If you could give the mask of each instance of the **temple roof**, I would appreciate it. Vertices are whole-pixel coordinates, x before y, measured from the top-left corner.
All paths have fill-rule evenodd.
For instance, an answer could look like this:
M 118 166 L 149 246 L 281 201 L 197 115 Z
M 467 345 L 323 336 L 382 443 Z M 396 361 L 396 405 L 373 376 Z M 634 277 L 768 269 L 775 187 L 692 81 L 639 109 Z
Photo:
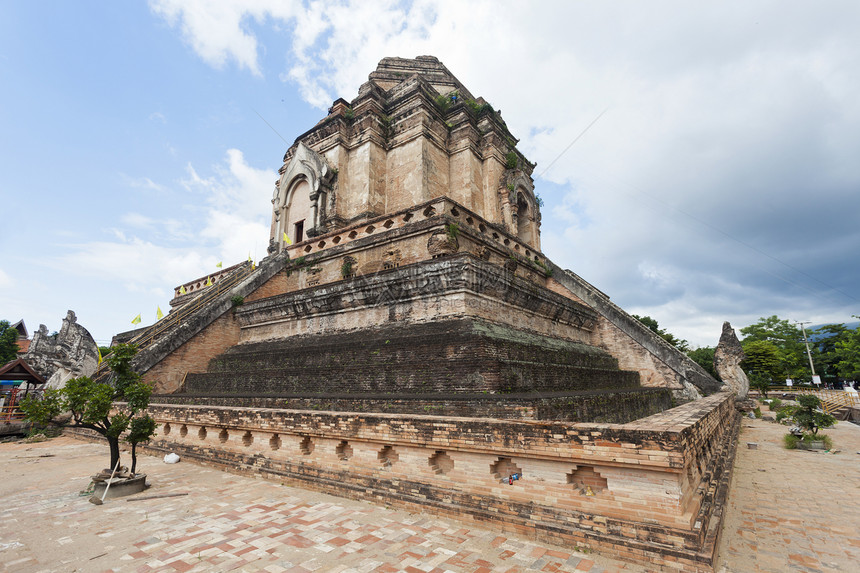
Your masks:
M 379 63 L 377 69 L 369 74 L 369 80 L 375 83 L 387 91 L 414 75 L 418 75 L 431 84 L 436 91 L 443 95 L 456 90 L 466 99 L 475 99 L 472 95 L 454 75 L 434 56 L 418 56 L 414 59 L 391 57 L 383 58 Z
M 31 384 L 37 385 L 45 383 L 45 379 L 32 369 L 25 360 L 19 358 L 0 367 L 0 380 L 20 380 L 25 381 Z

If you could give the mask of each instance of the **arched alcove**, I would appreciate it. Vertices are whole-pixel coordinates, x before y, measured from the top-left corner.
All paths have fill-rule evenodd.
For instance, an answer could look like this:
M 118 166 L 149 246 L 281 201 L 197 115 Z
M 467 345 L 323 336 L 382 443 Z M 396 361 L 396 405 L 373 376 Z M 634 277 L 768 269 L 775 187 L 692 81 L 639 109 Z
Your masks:
M 283 221 L 282 234 L 286 233 L 292 243 L 298 243 L 307 238 L 307 230 L 312 227 L 311 201 L 310 197 L 311 187 L 306 177 L 298 177 L 290 184 L 287 195 L 287 200 L 282 208 L 281 220 Z
M 517 200 L 516 204 L 517 214 L 517 237 L 522 241 L 528 245 L 533 245 L 534 237 L 534 216 L 532 207 L 529 203 L 523 190 L 517 191 Z
M 327 217 L 327 198 L 331 191 L 335 173 L 328 167 L 324 158 L 300 142 L 293 156 L 284 170 L 277 184 L 272 201 L 273 211 L 270 241 L 270 252 L 279 252 L 290 243 L 296 243 L 314 237 L 325 229 Z

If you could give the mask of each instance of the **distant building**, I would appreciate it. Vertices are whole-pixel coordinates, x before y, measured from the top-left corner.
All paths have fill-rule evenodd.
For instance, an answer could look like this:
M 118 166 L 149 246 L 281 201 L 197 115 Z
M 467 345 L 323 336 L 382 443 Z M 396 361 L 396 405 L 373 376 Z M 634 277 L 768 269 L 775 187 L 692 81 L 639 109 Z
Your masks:
M 31 342 L 29 338 L 29 334 L 23 319 L 10 326 L 16 329 L 19 333 L 17 342 L 18 346 L 18 356 L 21 357 L 27 353 Z

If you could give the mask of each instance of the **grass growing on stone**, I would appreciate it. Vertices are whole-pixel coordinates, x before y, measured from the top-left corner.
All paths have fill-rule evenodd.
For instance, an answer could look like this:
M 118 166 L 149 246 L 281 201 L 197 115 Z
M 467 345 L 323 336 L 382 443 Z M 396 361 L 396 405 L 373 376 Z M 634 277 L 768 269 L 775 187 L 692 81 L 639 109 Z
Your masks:
M 804 444 L 815 441 L 820 441 L 824 443 L 824 450 L 832 450 L 833 444 L 831 437 L 823 434 L 815 435 L 807 433 L 802 436 L 798 436 L 793 434 L 786 434 L 783 439 L 784 443 L 786 449 L 804 449 Z

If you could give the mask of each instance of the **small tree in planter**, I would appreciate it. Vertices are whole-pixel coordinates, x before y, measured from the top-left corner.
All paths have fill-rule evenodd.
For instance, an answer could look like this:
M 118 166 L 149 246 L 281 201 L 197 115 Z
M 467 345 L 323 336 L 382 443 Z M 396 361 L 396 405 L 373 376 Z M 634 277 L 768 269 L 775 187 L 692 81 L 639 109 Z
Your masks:
M 113 373 L 113 384 L 92 381 L 88 376 L 70 379 L 62 389 L 47 390 L 41 398 L 29 396 L 22 400 L 20 407 L 29 421 L 38 425 L 46 426 L 52 423 L 59 426 L 81 427 L 93 430 L 105 437 L 108 442 L 111 460 L 109 468 L 116 467 L 120 459 L 119 439 L 126 430 L 132 430 L 126 440 L 132 444 L 132 457 L 135 462 L 136 444 L 148 439 L 155 432 L 155 422 L 144 412 L 148 406 L 151 389 L 131 367 L 131 361 L 138 350 L 133 345 L 121 344 L 114 347 L 112 352 L 106 359 Z M 115 408 L 114 402 L 126 402 L 122 408 Z M 136 469 L 133 462 L 132 474 Z
M 134 417 L 129 424 L 129 431 L 126 437 L 126 441 L 131 444 L 131 451 L 132 463 L 130 471 L 133 476 L 136 472 L 136 465 L 137 461 L 136 450 L 137 444 L 148 440 L 154 434 L 157 425 L 154 419 L 148 415 Z
M 797 446 L 798 441 L 810 442 L 815 441 L 829 441 L 826 436 L 818 436 L 818 430 L 831 427 L 836 424 L 836 419 L 831 415 L 819 410 L 821 403 L 818 397 L 810 394 L 799 394 L 796 399 L 799 405 L 783 409 L 791 415 L 794 421 L 804 432 L 802 438 L 789 434 L 786 438 L 786 445 L 790 448 Z
M 807 432 L 813 436 L 817 436 L 818 430 L 831 427 L 836 423 L 835 417 L 818 410 L 821 404 L 820 399 L 816 396 L 809 394 L 800 394 L 796 399 L 799 405 L 792 408 L 791 414 L 797 424 Z

